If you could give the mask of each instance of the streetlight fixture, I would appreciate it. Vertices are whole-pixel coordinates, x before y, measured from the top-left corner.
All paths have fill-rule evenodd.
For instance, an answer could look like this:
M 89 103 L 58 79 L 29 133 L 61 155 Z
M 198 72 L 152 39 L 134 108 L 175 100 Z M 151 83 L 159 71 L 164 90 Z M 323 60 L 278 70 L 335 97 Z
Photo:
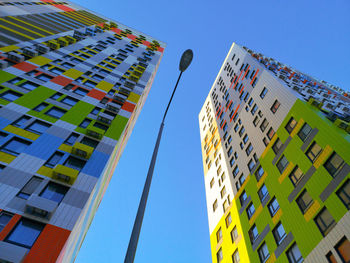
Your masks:
M 157 140 L 154 149 L 147 176 L 143 190 L 137 213 L 129 243 L 126 256 L 125 255 L 124 263 L 133 263 L 135 258 L 136 250 L 141 229 L 145 210 L 147 203 L 148 195 L 151 184 L 154 169 L 163 129 L 164 125 L 165 118 L 172 100 L 178 84 L 183 72 L 187 69 L 191 62 L 193 58 L 193 52 L 191 49 L 187 49 L 182 55 L 179 66 L 180 73 L 173 91 L 162 120 L 158 134 Z

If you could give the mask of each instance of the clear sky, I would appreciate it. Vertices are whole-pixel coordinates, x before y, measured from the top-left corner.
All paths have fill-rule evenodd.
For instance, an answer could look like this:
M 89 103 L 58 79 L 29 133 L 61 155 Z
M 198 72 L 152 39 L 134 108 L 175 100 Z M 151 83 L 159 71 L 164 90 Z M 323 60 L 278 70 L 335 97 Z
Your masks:
M 167 43 L 162 61 L 147 100 L 137 122 L 106 193 L 88 232 L 76 261 L 78 263 L 96 263 L 123 262 L 152 152 L 163 113 L 178 75 L 178 63 L 182 52 L 189 48 L 194 50 L 193 62 L 183 76 L 168 114 L 160 147 L 137 253 L 135 263 L 151 262 L 156 263 L 210 263 L 211 259 L 209 235 L 199 134 L 198 114 L 232 43 L 234 42 L 274 58 L 310 75 L 346 89 L 350 91 L 350 0 L 252 0 L 248 1 L 226 0 L 190 0 L 164 1 L 74 0 L 79 4 L 147 34 Z

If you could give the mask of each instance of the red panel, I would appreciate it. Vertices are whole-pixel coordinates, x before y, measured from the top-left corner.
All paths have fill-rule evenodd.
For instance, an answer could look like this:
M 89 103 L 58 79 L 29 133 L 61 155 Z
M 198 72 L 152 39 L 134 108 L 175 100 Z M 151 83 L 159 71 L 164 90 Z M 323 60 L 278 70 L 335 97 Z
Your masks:
M 120 34 L 122 30 L 121 30 L 117 28 L 112 28 L 111 31 L 116 32 L 114 33 Z M 102 23 L 102 25 L 103 25 L 103 24 Z
M 256 77 L 259 71 L 259 69 L 257 69 L 256 73 L 255 73 L 251 82 L 250 81 L 251 86 L 252 84 L 254 81 L 254 80 Z
M 133 112 L 134 108 L 135 108 L 135 104 L 130 103 L 126 101 L 125 101 L 122 107 L 122 109 L 127 111 L 129 112 Z
M 142 43 L 144 45 L 148 47 L 150 47 L 150 42 L 144 40 Z
M 158 51 L 162 53 L 163 53 L 164 49 L 163 47 L 158 47 Z
M 137 37 L 136 36 L 131 34 L 127 34 L 127 37 L 130 39 L 135 40 Z
M 221 126 L 221 130 L 226 123 L 226 119 L 222 125 Z
M 54 2 L 56 0 L 40 0 L 43 2 Z
M 21 70 L 27 72 L 31 71 L 39 67 L 32 64 L 26 62 L 22 62 L 20 63 L 19 63 L 13 66 L 13 67 Z
M 242 81 L 244 79 L 247 74 L 250 67 L 250 65 L 249 65 L 244 75 L 243 76 Z
M 55 263 L 70 234 L 70 231 L 53 225 L 47 224 L 29 252 L 22 263 Z
M 75 11 L 75 9 L 73 9 L 67 6 L 63 5 L 52 5 L 55 7 L 64 11 Z
M 230 107 L 233 102 L 232 99 L 229 104 L 227 106 L 225 110 L 226 113 L 229 107 Z
M 50 81 L 60 85 L 65 86 L 72 82 L 73 80 L 62 76 L 58 76 L 54 78 Z
M 10 232 L 17 223 L 20 220 L 21 216 L 17 214 L 15 214 L 5 227 L 3 229 L 0 233 L 0 241 L 4 240 L 5 238 Z
M 236 114 L 240 106 L 240 104 L 239 104 L 236 109 L 233 115 L 230 120 L 230 123 L 232 121 Z
M 105 97 L 106 93 L 98 90 L 96 89 L 92 89 L 87 95 L 91 97 L 95 98 L 99 100 L 103 99 Z

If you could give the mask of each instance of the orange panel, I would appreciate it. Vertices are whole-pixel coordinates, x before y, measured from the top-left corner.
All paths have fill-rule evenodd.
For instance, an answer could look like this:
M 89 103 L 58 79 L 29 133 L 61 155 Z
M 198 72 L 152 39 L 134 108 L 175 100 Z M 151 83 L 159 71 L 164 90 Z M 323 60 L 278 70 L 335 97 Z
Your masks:
M 91 97 L 95 98 L 99 100 L 101 100 L 105 97 L 106 93 L 103 92 L 96 89 L 92 89 L 87 95 Z
M 15 214 L 12 218 L 0 233 L 0 241 L 4 240 L 5 238 L 10 232 L 17 223 L 20 220 L 21 216 L 17 214 Z
M 116 34 L 120 34 L 122 30 L 121 30 L 117 28 L 113 28 L 110 30 L 116 33 Z M 103 24 L 99 24 L 102 26 L 103 26 Z
M 22 263 L 55 263 L 70 234 L 70 231 L 53 225 L 47 224 L 29 252 Z
M 67 78 L 66 78 L 62 76 L 58 76 L 54 78 L 50 81 L 60 85 L 65 86 L 72 82 L 74 80 Z
M 127 111 L 129 112 L 133 112 L 133 111 L 135 107 L 135 105 L 126 101 L 123 105 L 122 108 L 122 109 Z
M 23 62 L 19 63 L 13 66 L 13 67 L 21 70 L 27 72 L 31 71 L 37 68 L 39 66 L 36 66 L 32 64 L 26 62 Z
M 127 38 L 134 40 L 137 38 L 136 36 L 131 34 L 127 34 Z

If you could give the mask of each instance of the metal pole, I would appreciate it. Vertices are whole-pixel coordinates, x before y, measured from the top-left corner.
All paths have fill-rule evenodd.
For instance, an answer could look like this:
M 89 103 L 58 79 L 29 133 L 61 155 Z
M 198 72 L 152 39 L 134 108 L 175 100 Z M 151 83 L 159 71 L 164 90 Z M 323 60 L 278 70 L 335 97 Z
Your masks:
M 157 140 L 155 145 L 152 157 L 147 176 L 145 184 L 143 190 L 137 213 L 129 243 L 126 256 L 125 257 L 124 263 L 133 263 L 135 256 L 139 237 L 142 225 L 145 210 L 147 203 L 148 195 L 152 180 L 154 168 L 155 166 L 158 150 L 160 144 L 165 118 L 177 87 L 177 86 L 182 75 L 182 71 L 181 71 L 170 99 L 165 112 L 163 118 L 158 134 Z

